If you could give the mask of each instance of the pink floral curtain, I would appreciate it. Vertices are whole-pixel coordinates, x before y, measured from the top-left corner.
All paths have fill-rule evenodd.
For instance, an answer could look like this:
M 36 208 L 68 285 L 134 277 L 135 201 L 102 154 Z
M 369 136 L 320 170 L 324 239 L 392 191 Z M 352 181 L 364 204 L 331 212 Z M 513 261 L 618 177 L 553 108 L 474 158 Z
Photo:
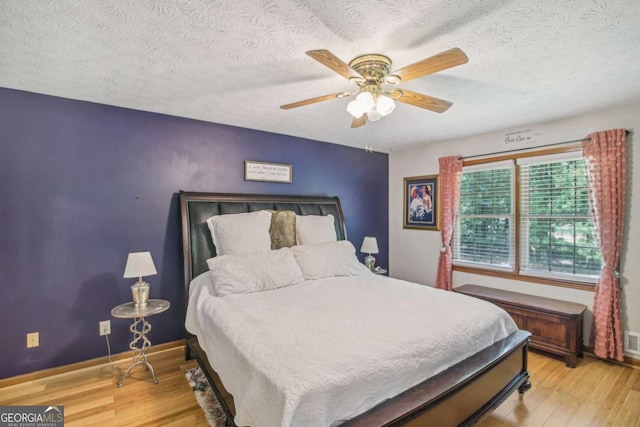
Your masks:
M 463 161 L 461 157 L 457 156 L 439 158 L 439 178 L 440 200 L 440 221 L 442 245 L 439 261 L 436 280 L 436 288 L 447 290 L 452 290 L 452 253 L 450 244 L 452 239 L 460 193 L 460 183 Z
M 592 211 L 592 216 L 596 225 L 603 266 L 595 290 L 593 310 L 593 322 L 590 345 L 594 347 L 594 353 L 601 357 L 623 361 L 623 331 L 621 326 L 619 263 L 624 220 L 626 193 L 626 132 L 623 128 L 590 134 L 590 140 L 583 141 L 583 155 L 587 164 L 588 188 Z

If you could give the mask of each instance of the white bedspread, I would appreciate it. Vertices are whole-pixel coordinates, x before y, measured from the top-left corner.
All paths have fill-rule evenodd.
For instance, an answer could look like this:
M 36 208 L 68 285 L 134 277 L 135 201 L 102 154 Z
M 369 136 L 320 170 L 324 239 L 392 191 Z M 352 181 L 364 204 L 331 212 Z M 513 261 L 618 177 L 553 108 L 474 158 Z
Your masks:
M 192 286 L 186 321 L 187 330 L 196 335 L 228 391 L 235 397 L 236 425 L 258 427 L 285 426 L 326 427 L 354 417 L 386 399 L 394 396 L 514 332 L 517 328 L 508 314 L 490 303 L 458 294 L 367 273 L 359 276 L 312 280 L 293 286 L 249 294 L 228 295 L 222 298 L 213 296 L 212 288 L 202 276 Z

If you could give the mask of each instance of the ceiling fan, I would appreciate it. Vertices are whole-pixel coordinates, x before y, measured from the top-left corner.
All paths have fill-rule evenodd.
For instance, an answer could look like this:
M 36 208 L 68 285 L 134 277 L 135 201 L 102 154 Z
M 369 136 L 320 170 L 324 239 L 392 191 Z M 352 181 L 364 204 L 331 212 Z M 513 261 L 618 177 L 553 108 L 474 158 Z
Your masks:
M 349 103 L 347 110 L 353 117 L 351 127 L 355 128 L 365 125 L 367 121 L 376 121 L 392 112 L 395 107 L 394 100 L 440 113 L 446 111 L 453 103 L 404 89 L 394 89 L 387 91 L 382 86 L 386 84 L 395 85 L 460 65 L 468 62 L 468 58 L 462 50 L 454 48 L 392 72 L 391 68 L 392 62 L 387 56 L 376 54 L 361 55 L 350 61 L 348 65 L 327 50 L 313 50 L 305 53 L 312 58 L 344 77 L 357 84 L 358 88 L 355 92 L 341 92 L 287 104 L 279 107 L 286 110 L 332 99 L 357 95 L 355 99 Z

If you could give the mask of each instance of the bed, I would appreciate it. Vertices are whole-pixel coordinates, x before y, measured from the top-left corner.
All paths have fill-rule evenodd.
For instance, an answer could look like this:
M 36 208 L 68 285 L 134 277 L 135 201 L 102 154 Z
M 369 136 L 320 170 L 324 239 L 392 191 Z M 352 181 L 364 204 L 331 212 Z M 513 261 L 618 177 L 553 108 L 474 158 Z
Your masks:
M 407 389 L 394 390 L 392 396 L 385 396 L 391 387 L 377 387 L 384 389 L 372 396 L 367 392 L 361 407 L 348 419 L 339 418 L 330 425 L 357 426 L 383 426 L 400 425 L 415 426 L 436 425 L 440 426 L 473 425 L 516 390 L 523 394 L 530 387 L 527 360 L 528 332 L 510 329 L 494 343 L 475 350 L 467 357 L 441 369 L 436 369 L 436 375 L 415 379 Z M 216 257 L 216 247 L 213 242 L 207 220 L 213 216 L 264 211 L 292 211 L 298 215 L 333 216 L 337 241 L 346 241 L 346 230 L 339 200 L 333 197 L 246 195 L 180 192 L 182 222 L 186 299 L 188 305 L 195 288 L 189 289 L 194 280 L 206 276 L 209 266 L 206 261 Z M 305 281 L 303 286 L 292 286 L 272 291 L 252 294 L 238 303 L 239 298 L 217 298 L 226 305 L 216 305 L 214 312 L 226 313 L 227 318 L 220 318 L 221 324 L 245 315 L 246 321 L 239 322 L 243 328 L 262 327 L 263 320 L 248 321 L 260 313 L 267 299 L 282 298 L 275 301 L 296 301 L 293 307 L 303 307 L 305 301 L 316 300 L 319 304 L 323 297 L 319 289 L 331 289 L 330 286 L 343 286 L 355 295 L 364 295 L 361 287 L 368 286 L 367 290 L 376 288 L 386 298 L 393 298 L 387 281 L 394 280 L 367 273 L 354 277 L 340 278 L 342 284 L 337 285 L 322 279 Z M 238 413 L 233 396 L 227 390 L 228 386 L 236 390 L 241 380 L 229 379 L 228 365 L 236 365 L 244 369 L 245 356 L 240 352 L 228 351 L 224 360 L 217 354 L 213 358 L 210 340 L 200 331 L 195 335 L 186 331 L 187 357 L 196 359 L 207 377 L 227 417 L 227 425 L 235 426 L 234 417 L 244 417 L 242 407 Z M 425 294 L 426 298 L 458 298 L 464 296 L 435 290 L 425 290 L 429 287 L 399 283 L 396 289 L 405 288 L 408 293 Z M 318 411 L 320 398 L 311 398 L 302 392 L 301 406 L 311 408 L 307 412 Z M 301 418 L 293 418 L 289 412 L 283 425 L 302 425 Z M 263 399 L 285 399 L 278 389 Z M 412 354 L 401 360 L 430 359 L 419 354 Z M 360 317 L 363 323 L 374 323 L 374 317 L 369 317 L 363 312 Z M 383 329 L 394 319 L 383 319 L 377 328 Z M 342 311 L 331 314 L 332 318 L 349 311 L 345 305 Z M 251 328 L 232 334 L 251 335 Z M 273 361 L 266 371 L 281 368 Z M 334 409 L 336 402 L 330 400 L 323 403 Z M 354 323 L 353 318 L 343 318 L 339 322 Z M 358 390 L 368 390 L 375 381 L 371 382 Z M 340 388 L 339 393 L 346 393 L 350 384 Z M 401 384 L 403 381 L 389 381 L 384 384 Z M 333 343 L 334 336 L 327 336 L 327 342 Z M 349 401 L 353 398 L 345 394 L 342 400 Z M 226 387 L 215 367 L 226 380 Z M 346 329 L 335 335 L 349 334 Z M 314 311 L 310 305 L 302 311 Z M 299 336 L 292 340 L 303 342 Z M 242 393 L 242 398 L 246 405 L 246 396 Z M 312 340 L 304 345 L 314 345 Z M 390 340 L 393 334 L 383 338 Z M 412 311 L 407 303 L 407 311 Z M 486 306 L 478 306 L 482 311 Z M 361 356 L 354 353 L 356 359 Z

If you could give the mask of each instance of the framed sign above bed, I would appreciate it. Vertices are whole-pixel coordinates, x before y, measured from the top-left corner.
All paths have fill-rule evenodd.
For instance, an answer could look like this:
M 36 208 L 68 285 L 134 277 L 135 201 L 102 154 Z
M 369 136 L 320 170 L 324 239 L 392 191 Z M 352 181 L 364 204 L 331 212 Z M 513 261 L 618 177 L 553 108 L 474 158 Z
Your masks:
M 409 229 L 440 230 L 439 205 L 439 196 L 438 175 L 429 175 L 404 178 L 403 228 Z
M 269 182 L 292 183 L 292 165 L 276 163 L 271 163 L 256 161 L 252 161 L 246 160 L 244 163 L 245 167 L 244 168 L 245 181 L 258 181 Z

